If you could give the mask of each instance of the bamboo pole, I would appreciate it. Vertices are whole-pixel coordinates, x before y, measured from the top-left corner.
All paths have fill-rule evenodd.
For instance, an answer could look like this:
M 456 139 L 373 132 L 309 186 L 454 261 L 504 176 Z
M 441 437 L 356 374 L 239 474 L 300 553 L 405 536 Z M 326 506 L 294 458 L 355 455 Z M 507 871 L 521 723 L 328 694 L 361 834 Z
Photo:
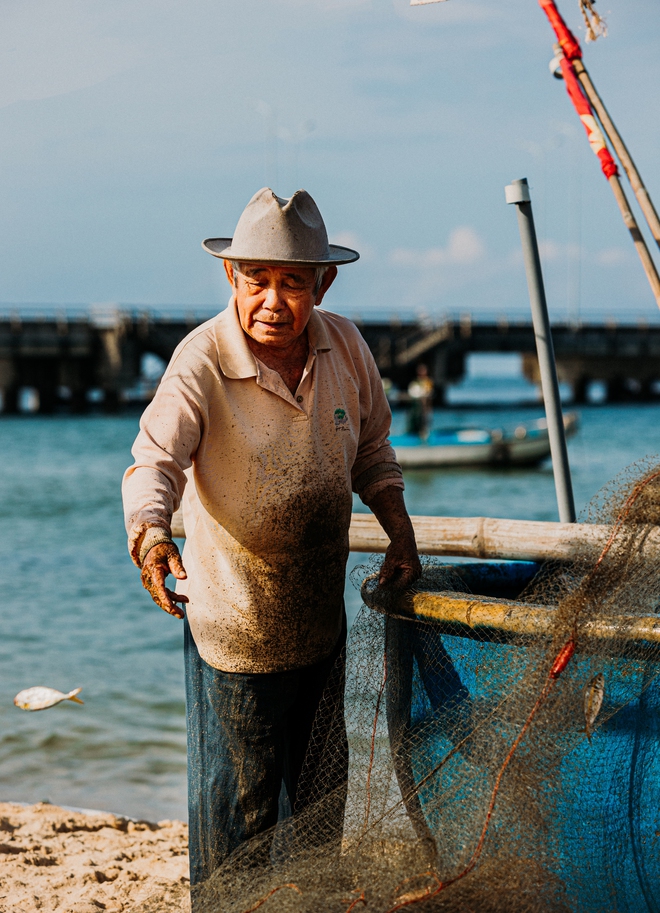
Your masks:
M 595 553 L 607 539 L 609 528 L 585 524 L 565 524 L 549 522 L 507 520 L 478 517 L 462 518 L 413 516 L 412 521 L 419 552 L 424 555 L 465 557 L 483 559 L 542 560 L 568 560 L 586 551 Z M 389 539 L 372 514 L 353 514 L 349 538 L 351 551 L 384 553 L 389 543 Z
M 660 219 L 649 194 L 622 137 L 619 133 L 594 85 L 592 80 L 581 59 L 577 58 L 572 61 L 575 71 L 589 101 L 596 114 L 604 132 L 607 136 L 629 180 L 634 193 L 657 245 L 660 247 Z
M 658 306 L 660 308 L 660 278 L 645 240 L 641 233 L 634 215 L 627 200 L 620 178 L 616 175 L 612 175 L 608 179 L 625 224 L 629 231 Z
M 625 224 L 631 235 L 658 307 L 660 307 L 660 278 L 643 236 L 628 202 L 620 180 L 618 168 L 610 152 L 604 135 L 597 123 L 590 103 L 578 78 L 575 63 L 581 53 L 578 45 L 572 49 L 564 47 L 556 47 L 567 92 L 576 111 L 585 129 L 592 150 L 599 159 L 601 168 L 611 187 Z
M 468 518 L 413 516 L 412 521 L 420 554 L 434 556 L 542 561 L 547 560 L 570 560 L 583 555 L 598 555 L 611 532 L 611 527 L 586 524 L 566 524 L 551 522 L 513 520 L 478 517 Z M 385 553 L 390 540 L 372 513 L 352 514 L 349 536 L 350 551 L 364 553 Z M 178 511 L 172 519 L 172 532 L 175 537 L 184 538 L 185 532 L 181 515 Z M 660 553 L 660 530 L 648 536 L 647 545 Z

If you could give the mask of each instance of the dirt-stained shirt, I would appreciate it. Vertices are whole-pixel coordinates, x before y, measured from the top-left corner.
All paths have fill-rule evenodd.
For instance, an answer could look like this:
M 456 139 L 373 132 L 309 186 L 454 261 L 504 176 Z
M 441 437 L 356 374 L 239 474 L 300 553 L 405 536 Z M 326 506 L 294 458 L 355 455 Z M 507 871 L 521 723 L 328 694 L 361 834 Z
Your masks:
M 331 653 L 340 633 L 353 490 L 367 503 L 386 486 L 403 488 L 402 473 L 388 440 L 391 416 L 376 365 L 358 329 L 347 319 L 317 308 L 308 322 L 309 356 L 299 387 L 293 396 L 278 374 L 251 354 L 232 298 L 227 309 L 189 334 L 176 349 L 153 400 L 143 414 L 132 453 L 136 462 L 124 474 L 123 493 L 129 549 L 136 564 L 145 532 L 153 526 L 170 530 L 171 516 L 182 501 L 187 538 L 183 557 L 188 579 L 177 582 L 177 592 L 188 595 L 187 616 L 200 655 L 207 663 L 223 671 L 261 673 L 298 668 L 318 661 Z

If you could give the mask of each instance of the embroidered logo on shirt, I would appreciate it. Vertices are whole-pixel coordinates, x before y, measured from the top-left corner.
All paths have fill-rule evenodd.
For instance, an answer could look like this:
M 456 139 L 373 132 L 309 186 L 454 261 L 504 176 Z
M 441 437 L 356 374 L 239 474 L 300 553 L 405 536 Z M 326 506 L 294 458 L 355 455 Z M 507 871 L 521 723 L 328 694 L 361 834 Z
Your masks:
M 337 408 L 334 412 L 334 422 L 336 430 L 348 430 L 348 417 L 345 410 L 341 408 Z

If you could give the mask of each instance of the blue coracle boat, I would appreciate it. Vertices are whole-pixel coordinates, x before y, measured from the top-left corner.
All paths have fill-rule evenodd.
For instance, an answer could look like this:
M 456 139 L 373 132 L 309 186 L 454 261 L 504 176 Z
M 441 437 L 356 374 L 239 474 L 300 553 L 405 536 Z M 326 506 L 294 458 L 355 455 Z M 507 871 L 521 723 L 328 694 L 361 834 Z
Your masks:
M 565 686 L 580 694 L 581 680 L 593 676 L 594 662 L 605 674 L 607 694 L 602 723 L 589 741 L 577 721 L 572 731 L 534 732 L 520 743 L 519 754 L 529 750 L 529 763 L 542 765 L 529 801 L 536 811 L 526 818 L 507 815 L 506 794 L 498 799 L 483 855 L 509 843 L 542 862 L 561 888 L 557 909 L 591 912 L 642 913 L 660 911 L 660 655 L 650 650 L 637 663 L 613 654 L 597 658 L 575 652 Z M 486 637 L 425 615 L 415 607 L 415 619 L 389 615 L 385 620 L 388 676 L 387 716 L 396 776 L 417 836 L 440 839 L 439 863 L 443 879 L 461 871 L 477 843 L 500 759 L 483 767 L 490 745 L 479 745 L 475 734 L 482 719 L 495 758 L 502 759 L 521 728 L 518 720 L 489 727 L 493 711 L 515 698 L 527 650 L 532 667 L 540 642 Z M 541 569 L 534 562 L 498 561 L 446 565 L 446 575 L 455 590 L 484 597 L 515 600 Z M 546 737 L 547 756 L 533 747 Z M 502 789 L 506 793 L 507 773 L 503 774 Z M 580 716 L 581 701 L 576 707 L 576 722 Z M 461 736 L 473 733 L 463 744 Z

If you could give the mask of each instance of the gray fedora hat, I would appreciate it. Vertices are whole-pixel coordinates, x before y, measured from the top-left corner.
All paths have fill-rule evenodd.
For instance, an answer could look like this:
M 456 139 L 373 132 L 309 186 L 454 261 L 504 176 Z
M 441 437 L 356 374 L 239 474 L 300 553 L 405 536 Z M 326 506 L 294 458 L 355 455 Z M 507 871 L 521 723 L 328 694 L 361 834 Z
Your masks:
M 314 267 L 345 264 L 358 260 L 359 254 L 355 251 L 345 247 L 329 244 L 326 229 L 320 212 L 311 195 L 304 190 L 299 190 L 289 199 L 278 198 L 270 188 L 263 188 L 254 195 L 240 217 L 233 238 L 211 238 L 202 242 L 203 248 L 215 257 L 237 261 L 281 264 L 286 263 Z

